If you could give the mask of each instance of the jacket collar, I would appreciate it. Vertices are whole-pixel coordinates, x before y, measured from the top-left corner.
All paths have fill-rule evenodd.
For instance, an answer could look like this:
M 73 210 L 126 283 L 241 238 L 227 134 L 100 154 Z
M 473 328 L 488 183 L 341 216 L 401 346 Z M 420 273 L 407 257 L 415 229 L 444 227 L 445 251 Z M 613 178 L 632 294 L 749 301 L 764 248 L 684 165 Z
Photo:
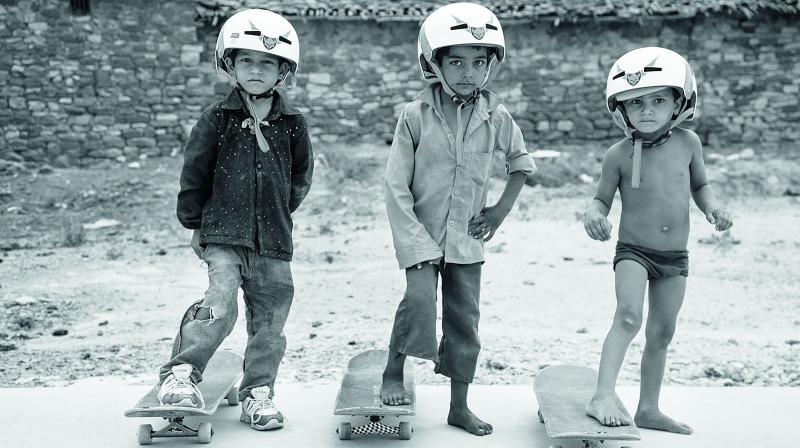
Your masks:
M 277 89 L 273 91 L 273 101 L 271 109 L 267 117 L 267 120 L 273 120 L 282 115 L 297 115 L 301 113 L 295 108 L 287 103 Z M 240 109 L 245 110 L 244 104 L 239 91 L 234 87 L 223 102 L 221 108 L 233 110 Z

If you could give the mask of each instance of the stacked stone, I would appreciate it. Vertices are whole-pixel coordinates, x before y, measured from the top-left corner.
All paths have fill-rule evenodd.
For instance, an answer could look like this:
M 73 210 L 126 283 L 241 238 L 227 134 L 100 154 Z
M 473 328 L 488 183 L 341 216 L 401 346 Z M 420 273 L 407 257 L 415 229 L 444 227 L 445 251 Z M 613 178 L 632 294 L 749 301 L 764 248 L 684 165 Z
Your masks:
M 0 32 L 4 52 L 0 62 L 0 159 L 39 161 L 57 165 L 83 165 L 106 159 L 131 160 L 143 157 L 179 153 L 203 108 L 227 95 L 231 86 L 214 72 L 212 61 L 218 27 L 195 23 L 194 10 L 183 1 L 138 0 L 126 2 L 93 0 L 91 14 L 77 17 L 62 0 L 0 3 Z M 627 51 L 642 46 L 666 46 L 686 56 L 696 72 L 701 96 L 697 118 L 686 125 L 696 130 L 705 144 L 722 149 L 752 146 L 762 150 L 797 147 L 800 134 L 800 30 L 798 16 L 762 14 L 747 20 L 721 14 L 684 20 L 644 19 L 641 24 L 633 21 L 563 23 L 556 28 L 550 22 L 505 23 L 508 59 L 491 89 L 502 95 L 532 148 L 554 148 L 571 144 L 596 152 L 622 136 L 606 112 L 604 92 L 606 76 L 615 59 Z M 333 20 L 293 20 L 301 39 L 301 65 L 296 89 L 287 94 L 306 116 L 314 143 L 363 142 L 383 144 L 392 138 L 399 110 L 425 86 L 418 69 L 416 41 L 419 23 Z
M 92 14 L 80 16 L 72 13 L 68 2 L 56 0 L 0 5 L 0 36 L 4 42 L 4 53 L 0 67 L 0 78 L 3 82 L 0 97 L 0 158 L 40 161 L 58 166 L 89 164 L 104 159 L 126 160 L 178 152 L 185 138 L 185 121 L 196 118 L 195 110 L 208 101 L 212 89 L 197 87 L 203 83 L 197 68 L 203 47 L 197 44 L 192 8 L 178 2 L 158 2 L 154 0 L 140 0 L 133 2 L 92 2 Z

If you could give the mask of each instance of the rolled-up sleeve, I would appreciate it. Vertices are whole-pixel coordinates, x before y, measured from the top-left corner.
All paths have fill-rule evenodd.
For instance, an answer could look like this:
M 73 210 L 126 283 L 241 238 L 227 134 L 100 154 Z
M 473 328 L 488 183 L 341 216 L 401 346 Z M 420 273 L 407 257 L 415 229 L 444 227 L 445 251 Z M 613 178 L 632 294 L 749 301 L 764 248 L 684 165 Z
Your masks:
M 498 130 L 496 142 L 496 150 L 502 151 L 505 155 L 506 167 L 506 173 L 522 172 L 529 176 L 533 174 L 538 170 L 531 155 L 527 152 L 522 132 L 504 106 L 499 105 L 495 116 L 498 121 L 496 124 Z
M 388 159 L 385 177 L 385 201 L 397 259 L 400 268 L 404 269 L 421 262 L 438 258 L 442 256 L 439 246 L 416 216 L 414 209 L 414 198 L 411 192 L 411 185 L 414 175 L 414 163 L 415 145 L 411 131 L 406 107 L 402 111 L 398 121 Z

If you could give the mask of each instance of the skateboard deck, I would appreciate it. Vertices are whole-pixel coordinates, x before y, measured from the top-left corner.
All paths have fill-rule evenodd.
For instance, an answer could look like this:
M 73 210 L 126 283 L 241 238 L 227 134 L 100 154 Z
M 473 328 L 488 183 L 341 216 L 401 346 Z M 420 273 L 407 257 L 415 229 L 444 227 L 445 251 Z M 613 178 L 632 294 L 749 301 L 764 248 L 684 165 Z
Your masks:
M 407 359 L 404 366 L 404 387 L 411 397 L 411 404 L 406 405 L 392 406 L 383 404 L 380 395 L 382 376 L 389 352 L 382 350 L 369 350 L 354 356 L 349 362 L 336 399 L 334 415 L 350 416 L 352 418 L 341 423 L 337 430 L 339 438 L 343 440 L 350 439 L 352 435 L 363 435 L 374 434 L 391 435 L 396 434 L 402 439 L 410 439 L 413 431 L 409 420 L 415 413 L 415 388 L 413 364 Z
M 581 441 L 585 447 L 593 446 L 598 441 L 602 443 L 607 440 L 617 440 L 621 441 L 640 440 L 639 432 L 635 425 L 613 427 L 605 426 L 586 414 L 585 407 L 593 396 L 597 381 L 597 372 L 589 368 L 571 365 L 557 365 L 545 368 L 536 375 L 534 382 L 534 388 L 539 406 L 539 421 L 545 425 L 547 436 L 554 439 Z
M 207 417 L 214 414 L 222 400 L 226 399 L 229 405 L 238 405 L 238 389 L 236 385 L 242 375 L 243 356 L 231 351 L 221 350 L 214 354 L 207 365 L 203 375 L 203 380 L 197 385 L 204 399 L 204 408 L 199 408 L 176 406 L 161 406 L 157 397 L 159 386 L 155 386 L 130 409 L 124 412 L 125 417 L 160 417 L 169 421 L 168 425 L 163 428 L 154 431 L 151 424 L 140 425 L 138 429 L 138 443 L 144 445 L 152 443 L 152 438 L 163 437 L 184 437 L 197 436 L 201 443 L 209 443 L 213 434 L 213 429 L 210 422 L 201 423 L 196 430 L 183 424 L 184 417 L 196 416 Z

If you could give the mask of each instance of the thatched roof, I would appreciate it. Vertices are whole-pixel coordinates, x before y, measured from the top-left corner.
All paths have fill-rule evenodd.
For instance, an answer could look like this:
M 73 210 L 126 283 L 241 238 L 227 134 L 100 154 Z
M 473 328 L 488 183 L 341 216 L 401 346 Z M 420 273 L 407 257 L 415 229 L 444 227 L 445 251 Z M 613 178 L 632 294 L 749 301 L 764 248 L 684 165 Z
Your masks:
M 800 10 L 800 0 L 695 0 L 538 0 L 528 1 L 494 0 L 490 1 L 478 1 L 493 10 L 501 20 L 547 20 L 555 23 L 587 20 L 626 20 L 652 17 L 677 18 L 722 14 L 740 15 L 749 18 L 768 12 L 784 15 L 798 15 Z M 290 18 L 341 20 L 417 21 L 447 1 L 403 0 L 388 1 L 381 0 L 196 0 L 198 20 L 213 24 L 228 17 L 236 11 L 245 8 L 266 8 Z

